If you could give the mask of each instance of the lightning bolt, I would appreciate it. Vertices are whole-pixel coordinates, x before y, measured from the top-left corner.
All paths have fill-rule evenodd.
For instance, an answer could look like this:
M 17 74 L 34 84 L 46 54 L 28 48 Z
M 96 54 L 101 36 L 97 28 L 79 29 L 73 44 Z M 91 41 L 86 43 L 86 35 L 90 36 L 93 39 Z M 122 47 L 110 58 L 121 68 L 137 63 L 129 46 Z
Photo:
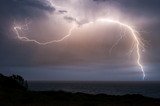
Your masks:
M 112 46 L 109 51 L 110 56 L 111 55 L 113 48 L 116 47 L 123 38 L 125 34 L 122 34 L 122 28 L 121 28 L 120 32 L 121 30 L 120 35 L 120 37 Z
M 75 28 L 75 26 L 74 24 L 72 28 L 70 28 L 70 29 L 67 35 L 66 35 L 60 39 L 56 40 L 54 40 L 46 42 L 42 43 L 44 42 L 40 42 L 34 39 L 29 39 L 31 38 L 21 36 L 19 32 L 19 31 L 23 31 L 24 27 L 16 26 L 15 25 L 14 29 L 17 35 L 17 38 L 23 41 L 29 42 L 33 42 L 40 45 L 47 45 L 52 43 L 56 43 L 60 42 L 64 40 L 70 36 L 71 36 L 72 32 Z
M 141 44 L 142 42 L 138 35 L 139 35 L 138 31 L 137 31 L 131 27 L 131 26 L 120 22 L 120 21 L 109 19 L 99 19 L 96 21 L 108 22 L 118 24 L 126 28 L 130 31 L 135 43 L 137 56 L 137 63 L 141 70 L 143 75 L 143 79 L 144 79 L 146 75 L 145 74 L 143 66 L 141 62 L 141 46 L 143 49 L 143 44 Z
M 143 48 L 143 44 L 139 35 L 140 35 L 138 31 L 137 31 L 129 25 L 121 22 L 117 20 L 113 19 L 105 18 L 100 18 L 94 21 L 91 21 L 85 24 L 83 24 L 83 26 L 89 24 L 91 24 L 97 22 L 102 22 L 107 24 L 108 23 L 116 24 L 127 29 L 131 34 L 130 35 L 132 36 L 134 43 L 133 49 L 130 51 L 136 50 L 136 62 L 139 67 L 141 71 L 143 76 L 143 81 L 146 75 L 145 76 L 145 72 L 143 66 L 141 62 L 141 52 Z M 21 36 L 20 31 L 22 31 L 26 29 L 25 27 L 28 27 L 28 24 L 27 24 L 23 26 L 19 26 L 15 25 L 14 28 L 13 28 L 16 34 L 18 39 L 24 41 L 29 42 L 33 42 L 40 45 L 46 45 L 54 43 L 62 42 L 63 41 L 72 35 L 72 31 L 73 32 L 75 28 L 79 28 L 79 25 L 75 22 L 70 29 L 69 32 L 60 39 L 48 41 L 49 42 L 40 42 L 34 39 L 31 39 L 27 37 L 23 36 Z M 116 46 L 123 37 L 122 34 L 120 38 L 114 45 L 113 45 L 110 51 Z M 54 6 L 51 0 L 48 0 L 52 7 L 53 6 Z M 59 8 L 62 8 L 58 6 L 56 6 Z

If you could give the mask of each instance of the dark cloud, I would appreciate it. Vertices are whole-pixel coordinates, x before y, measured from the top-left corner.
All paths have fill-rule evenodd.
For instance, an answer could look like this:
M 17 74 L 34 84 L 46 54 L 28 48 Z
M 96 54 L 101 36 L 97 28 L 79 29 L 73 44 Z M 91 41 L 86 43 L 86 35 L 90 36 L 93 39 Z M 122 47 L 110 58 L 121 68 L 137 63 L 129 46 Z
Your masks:
M 28 17 L 35 17 L 44 15 L 45 12 L 51 12 L 55 10 L 56 9 L 52 7 L 48 5 L 46 5 L 48 4 L 44 2 L 39 0 L 1 0 L 0 3 L 0 9 L 1 17 L 13 17 L 11 18 L 19 17 L 23 17 L 21 18 Z
M 69 22 L 75 21 L 77 20 L 73 17 L 69 16 L 64 16 L 64 19 L 68 21 Z
M 59 12 L 63 14 L 68 12 L 65 10 L 59 10 Z
M 80 26 L 85 24 L 89 22 L 89 20 L 85 19 L 77 20 L 76 18 L 69 16 L 64 16 L 64 19 L 69 22 L 74 22 Z

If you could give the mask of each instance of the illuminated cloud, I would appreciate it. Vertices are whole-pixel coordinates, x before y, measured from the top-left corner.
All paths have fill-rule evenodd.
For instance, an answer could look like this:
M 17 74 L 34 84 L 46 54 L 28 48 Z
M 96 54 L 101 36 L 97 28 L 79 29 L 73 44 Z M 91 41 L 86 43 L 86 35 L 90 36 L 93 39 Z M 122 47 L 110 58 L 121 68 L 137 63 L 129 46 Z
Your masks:
M 54 5 L 61 6 L 65 9 L 58 8 L 48 3 L 48 1 L 42 0 L 0 0 L 0 12 L 3 13 L 2 19 L 0 20 L 2 24 L 0 26 L 1 40 L 0 44 L 1 52 L 0 51 L 1 66 L 28 66 L 26 67 L 37 66 L 37 67 L 46 65 L 59 66 L 71 65 L 84 64 L 88 64 L 94 62 L 98 64 L 103 61 L 103 63 L 107 64 L 111 63 L 115 65 L 118 64 L 122 67 L 127 67 L 123 64 L 132 64 L 129 66 L 133 67 L 134 63 L 131 63 L 130 58 L 126 57 L 125 53 L 128 49 L 129 44 L 130 40 L 121 42 L 120 43 L 117 48 L 113 50 L 112 55 L 107 54 L 114 40 L 114 35 L 118 34 L 119 30 L 114 25 L 110 27 L 104 27 L 103 25 L 94 25 L 97 26 L 93 31 L 94 24 L 91 28 L 83 25 L 89 22 L 102 17 L 113 18 L 113 17 L 117 20 L 121 20 L 125 23 L 135 26 L 138 30 L 146 41 L 149 41 L 153 47 L 157 48 L 156 50 L 151 47 L 147 48 L 148 55 L 142 56 L 144 64 L 152 62 L 160 63 L 159 50 L 159 40 L 159 15 L 159 0 L 154 0 L 150 1 L 142 0 L 141 1 L 137 0 L 53 0 Z M 29 18 L 31 20 L 31 24 L 29 26 L 30 30 L 25 32 L 30 36 L 27 37 L 39 39 L 39 41 L 43 41 L 44 39 L 47 41 L 54 39 L 62 38 L 63 35 L 67 33 L 72 23 L 75 22 L 82 27 L 80 31 L 75 30 L 73 33 L 73 37 L 59 44 L 53 45 L 49 45 L 44 48 L 33 44 L 35 43 L 26 43 L 16 40 L 14 33 L 11 30 L 14 21 L 21 25 L 25 24 L 25 20 Z M 111 34 L 106 31 L 107 28 L 111 29 L 110 30 Z M 107 33 L 111 38 L 104 37 Z M 109 69 L 107 71 L 112 73 Z M 100 32 L 96 32 L 97 29 Z M 97 34 L 100 37 L 96 37 Z M 113 37 L 112 41 L 110 39 Z

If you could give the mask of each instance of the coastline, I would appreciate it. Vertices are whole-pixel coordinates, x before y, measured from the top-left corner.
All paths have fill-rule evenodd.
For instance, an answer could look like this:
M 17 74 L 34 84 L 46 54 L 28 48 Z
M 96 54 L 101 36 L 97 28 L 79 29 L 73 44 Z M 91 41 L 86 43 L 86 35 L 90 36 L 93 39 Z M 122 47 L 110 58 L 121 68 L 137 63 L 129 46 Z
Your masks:
M 0 106 L 160 106 L 160 98 L 158 99 L 144 96 L 139 94 L 135 94 L 117 95 L 98 94 L 92 94 L 82 93 L 80 92 L 74 93 L 62 91 L 32 91 L 27 89 L 27 84 L 26 84 L 24 79 L 19 76 L 12 76 L 8 77 L 6 76 L 0 75 Z M 18 80 L 16 79 L 19 78 Z

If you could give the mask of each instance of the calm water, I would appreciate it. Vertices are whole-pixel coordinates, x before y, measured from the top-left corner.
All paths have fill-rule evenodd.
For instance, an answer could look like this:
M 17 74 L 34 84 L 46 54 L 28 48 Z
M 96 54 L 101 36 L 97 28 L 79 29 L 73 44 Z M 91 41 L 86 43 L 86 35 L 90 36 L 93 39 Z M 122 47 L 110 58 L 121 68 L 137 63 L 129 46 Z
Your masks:
M 156 98 L 160 98 L 160 82 L 64 82 L 40 81 L 31 81 L 29 82 L 28 82 L 30 90 L 41 91 L 51 90 L 58 91 L 60 90 L 72 92 L 79 92 L 95 94 L 102 93 L 112 95 L 116 95 L 133 94 L 141 94 L 147 96 Z

